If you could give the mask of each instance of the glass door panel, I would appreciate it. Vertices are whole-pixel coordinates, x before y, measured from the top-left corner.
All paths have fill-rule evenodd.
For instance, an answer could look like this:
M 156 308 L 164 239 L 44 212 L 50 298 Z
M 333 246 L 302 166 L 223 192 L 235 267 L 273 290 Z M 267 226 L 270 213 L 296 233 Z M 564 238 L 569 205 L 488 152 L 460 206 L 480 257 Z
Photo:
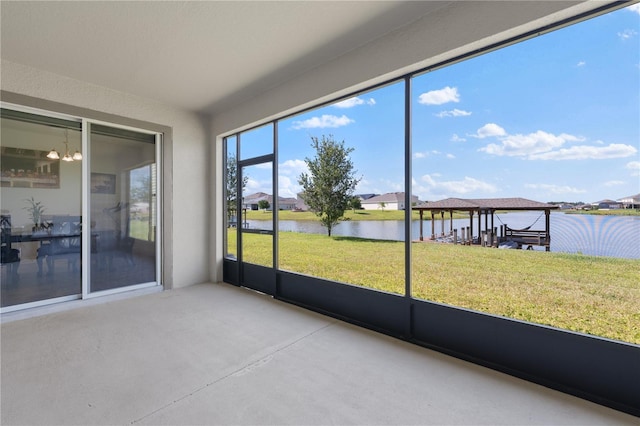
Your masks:
M 273 162 L 265 162 L 241 167 L 241 181 L 246 183 L 242 188 L 242 216 L 238 222 L 241 233 L 241 259 L 244 262 L 273 268 L 273 210 L 274 206 L 273 197 Z
M 0 148 L 1 181 L 0 198 L 2 240 L 0 249 L 1 259 L 1 307 L 35 303 L 64 297 L 77 298 L 81 293 L 81 232 L 82 228 L 81 207 L 82 157 L 79 151 L 81 143 L 81 123 L 3 109 L 1 123 L 2 138 Z
M 93 292 L 109 290 L 140 284 L 156 282 L 157 249 L 156 244 L 157 213 L 156 204 L 157 182 L 156 147 L 155 135 L 92 124 L 89 131 L 90 157 L 90 187 L 89 208 L 91 223 L 91 242 L 90 257 L 91 261 L 89 291 Z
M 225 144 L 226 167 L 225 184 L 225 257 L 233 260 L 237 259 L 237 229 L 239 217 L 237 204 L 238 204 L 237 196 L 238 186 L 237 147 L 237 137 L 233 136 L 226 139 Z

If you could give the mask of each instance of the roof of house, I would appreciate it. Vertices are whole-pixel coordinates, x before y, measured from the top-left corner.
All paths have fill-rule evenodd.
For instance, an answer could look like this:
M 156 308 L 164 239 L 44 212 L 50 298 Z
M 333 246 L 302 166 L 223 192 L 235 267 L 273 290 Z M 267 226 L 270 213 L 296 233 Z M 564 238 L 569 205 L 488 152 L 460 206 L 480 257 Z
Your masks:
M 366 200 L 376 196 L 379 194 L 372 193 L 368 193 L 366 194 L 356 194 L 355 196 L 360 198 L 362 200 Z
M 592 205 L 605 204 L 616 204 L 619 202 L 614 200 L 608 199 L 602 199 L 604 200 L 597 201 L 593 203 L 592 204 Z
M 258 201 L 265 200 L 271 202 L 272 198 L 271 195 L 267 194 L 263 192 L 256 192 L 258 193 L 251 194 L 244 197 L 243 202 L 246 203 L 252 202 L 257 203 Z
M 272 204 L 273 200 L 273 196 L 269 194 L 262 192 L 259 192 L 245 196 L 243 200 L 244 204 L 254 203 L 258 203 L 260 201 L 265 200 Z M 278 197 L 278 202 L 281 204 L 292 204 L 292 205 L 297 203 L 297 198 L 292 198 Z
M 635 203 L 638 202 L 640 203 L 640 193 L 634 195 L 623 197 L 617 200 L 619 202 L 629 202 L 631 201 Z
M 375 204 L 383 202 L 388 203 L 399 203 L 405 201 L 405 192 L 394 192 L 375 196 L 362 201 L 361 204 Z M 418 201 L 418 196 L 412 196 L 412 201 Z
M 489 209 L 512 210 L 535 210 L 558 209 L 557 205 L 550 204 L 521 198 L 504 198 L 482 199 L 472 199 L 448 198 L 442 200 L 422 203 L 412 208 L 415 210 L 468 210 Z
M 296 205 L 297 201 L 299 201 L 295 198 L 287 197 L 279 197 L 278 201 L 281 205 L 283 204 L 287 204 Z

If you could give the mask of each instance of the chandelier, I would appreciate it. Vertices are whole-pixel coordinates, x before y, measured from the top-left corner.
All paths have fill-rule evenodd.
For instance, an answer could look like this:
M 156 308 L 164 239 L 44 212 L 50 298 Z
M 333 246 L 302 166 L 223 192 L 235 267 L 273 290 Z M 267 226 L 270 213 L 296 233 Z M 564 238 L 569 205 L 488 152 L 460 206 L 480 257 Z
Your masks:
M 65 129 L 65 139 L 64 143 L 65 145 L 65 154 L 62 158 L 62 160 L 67 162 L 76 161 L 82 160 L 82 154 L 77 149 L 73 155 L 69 154 L 68 139 L 68 129 Z M 54 148 L 47 154 L 47 158 L 56 160 L 60 159 L 60 155 Z

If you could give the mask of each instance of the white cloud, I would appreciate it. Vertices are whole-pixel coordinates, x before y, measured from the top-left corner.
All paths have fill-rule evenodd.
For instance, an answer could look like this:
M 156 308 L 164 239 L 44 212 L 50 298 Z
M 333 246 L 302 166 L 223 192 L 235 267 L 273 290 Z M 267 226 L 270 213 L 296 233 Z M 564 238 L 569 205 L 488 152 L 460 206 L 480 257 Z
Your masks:
M 490 143 L 479 149 L 479 151 L 498 156 L 522 157 L 531 160 L 572 160 L 622 158 L 631 156 L 637 153 L 637 149 L 631 145 L 619 144 L 611 144 L 607 145 L 603 142 L 598 140 L 591 145 L 578 145 L 567 148 L 562 148 L 566 144 L 572 142 L 584 142 L 586 138 L 564 133 L 557 135 L 540 130 L 533 133 L 511 135 L 506 133 L 503 128 L 493 123 L 489 123 L 481 128 L 472 136 L 481 139 L 492 136 L 497 138 L 498 142 Z
M 640 3 L 638 3 L 633 5 L 631 5 L 626 9 L 632 12 L 636 13 L 640 15 Z
M 453 135 L 450 140 L 452 142 L 465 142 L 466 140 L 466 138 L 463 138 L 457 135 L 458 134 L 453 134 Z
M 625 168 L 631 170 L 631 175 L 634 176 L 640 176 L 640 161 L 631 161 L 625 165 Z
M 298 177 L 303 173 L 308 173 L 308 168 L 305 161 L 298 159 L 291 159 L 279 164 L 278 169 L 279 172 L 278 181 L 279 188 L 278 192 L 281 197 L 290 197 L 295 198 L 300 191 L 301 193 L 301 188 L 298 182 Z
M 582 67 L 586 65 L 586 62 L 584 61 L 579 61 L 576 66 L 578 67 Z
M 637 31 L 636 31 L 632 29 L 625 29 L 624 31 L 616 33 L 621 40 L 625 41 L 632 38 L 638 34 Z
M 439 105 L 451 102 L 460 102 L 460 96 L 457 88 L 453 88 L 446 86 L 445 88 L 437 90 L 426 92 L 420 95 L 418 100 L 420 104 L 429 105 Z
M 490 193 L 497 192 L 497 188 L 493 185 L 489 183 L 481 181 L 477 179 L 465 176 L 463 180 L 455 181 L 439 181 L 433 178 L 439 177 L 436 175 L 423 175 L 421 180 L 430 192 L 436 191 L 437 192 L 458 194 L 465 194 L 473 192 Z
M 259 192 L 272 193 L 272 186 L 270 180 L 264 180 L 262 181 L 253 179 L 249 176 L 244 192 L 243 190 L 243 194 L 251 194 Z
M 337 103 L 332 106 L 339 108 L 351 108 L 356 106 L 365 104 L 370 105 L 375 105 L 376 103 L 375 98 L 370 98 L 366 100 L 359 97 L 353 97 Z
M 279 174 L 278 181 L 279 186 L 278 193 L 280 197 L 292 198 L 296 198 L 298 193 L 301 192 L 301 187 L 297 183 L 297 178 L 293 180 L 290 177 Z
M 561 147 L 567 142 L 579 141 L 583 139 L 567 134 L 554 135 L 550 133 L 539 130 L 539 131 L 525 135 L 520 134 L 510 135 L 505 135 L 500 141 L 500 143 L 493 143 L 479 149 L 489 154 L 501 156 L 526 156 L 531 159 L 536 155 L 541 155 L 544 153 L 550 153 L 553 149 Z
M 452 110 L 446 111 L 442 111 L 439 113 L 435 114 L 436 116 L 440 118 L 449 117 L 455 117 L 468 116 L 472 114 L 471 112 L 458 109 L 454 109 Z
M 482 127 L 477 130 L 476 134 L 470 136 L 482 139 L 489 137 L 494 137 L 507 135 L 505 129 L 494 123 L 488 123 Z
M 379 185 L 381 185 L 381 188 L 385 188 L 383 190 L 378 192 L 400 192 L 404 190 L 404 182 L 397 182 L 386 179 L 379 179 Z
M 607 146 L 598 147 L 585 145 L 578 146 L 529 155 L 528 158 L 534 160 L 575 160 L 594 159 L 598 160 L 602 159 L 621 158 L 632 156 L 637 153 L 637 149 L 631 145 L 617 144 L 611 144 Z
M 416 152 L 412 155 L 414 159 L 419 159 L 426 158 L 430 156 L 440 155 L 444 155 L 448 158 L 454 158 L 453 155 L 449 154 L 444 154 L 441 152 L 437 150 L 433 150 L 431 151 L 420 152 Z
M 450 159 L 454 159 L 456 158 L 455 155 L 451 154 L 446 154 L 446 158 Z
M 612 180 L 603 183 L 602 186 L 607 187 L 617 186 L 625 184 L 625 182 L 624 181 L 616 180 Z
M 295 121 L 293 124 L 293 129 L 318 128 L 335 128 L 344 126 L 356 122 L 352 119 L 351 119 L 345 115 L 340 116 L 340 117 L 332 115 L 325 114 L 319 117 L 313 117 L 309 119 L 301 121 Z
M 378 194 L 390 192 L 399 192 L 404 190 L 404 182 L 399 182 L 393 181 L 386 179 L 380 178 L 372 181 L 364 179 L 361 180 L 356 187 L 355 193 L 374 193 Z
M 429 190 L 429 189 L 424 186 L 418 184 L 418 182 L 414 179 L 416 178 L 412 178 L 412 194 L 418 196 L 420 200 L 424 201 L 429 199 L 432 195 Z
M 525 188 L 537 190 L 543 190 L 553 194 L 577 194 L 586 193 L 586 190 L 580 189 L 574 187 L 557 185 L 553 184 L 524 184 Z
M 299 176 L 302 173 L 308 171 L 307 165 L 305 161 L 298 159 L 294 159 L 292 160 L 288 160 L 278 165 L 279 173 L 290 176 L 291 175 Z
M 371 183 L 370 181 L 363 177 L 359 182 L 358 187 L 364 186 L 362 187 L 368 187 Z

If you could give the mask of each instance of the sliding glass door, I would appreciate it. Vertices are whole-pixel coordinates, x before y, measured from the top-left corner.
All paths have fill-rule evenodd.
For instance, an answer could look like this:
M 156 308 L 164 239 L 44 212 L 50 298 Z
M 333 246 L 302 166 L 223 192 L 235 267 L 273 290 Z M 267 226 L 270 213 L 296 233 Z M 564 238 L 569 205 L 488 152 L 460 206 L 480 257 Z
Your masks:
M 157 263 L 157 226 L 158 222 L 157 195 L 157 146 L 156 135 L 96 124 L 89 124 L 90 172 L 88 212 L 91 222 L 91 232 L 86 237 L 90 242 L 90 261 L 89 292 L 93 293 L 156 282 L 158 278 Z
M 81 197 L 82 157 L 80 153 L 81 135 L 81 122 L 2 109 L 1 125 L 0 164 L 2 169 L 0 194 L 1 204 L 1 225 L 2 235 L 0 251 L 1 255 L 1 307 L 24 305 L 28 307 L 45 300 L 58 301 L 78 298 L 81 293 Z
M 47 112 L 1 108 L 2 139 L 0 145 L 1 186 L 0 191 L 1 228 L 0 265 L 0 309 L 4 312 L 160 284 L 159 239 L 159 156 L 162 137 L 157 133 L 105 124 Z

